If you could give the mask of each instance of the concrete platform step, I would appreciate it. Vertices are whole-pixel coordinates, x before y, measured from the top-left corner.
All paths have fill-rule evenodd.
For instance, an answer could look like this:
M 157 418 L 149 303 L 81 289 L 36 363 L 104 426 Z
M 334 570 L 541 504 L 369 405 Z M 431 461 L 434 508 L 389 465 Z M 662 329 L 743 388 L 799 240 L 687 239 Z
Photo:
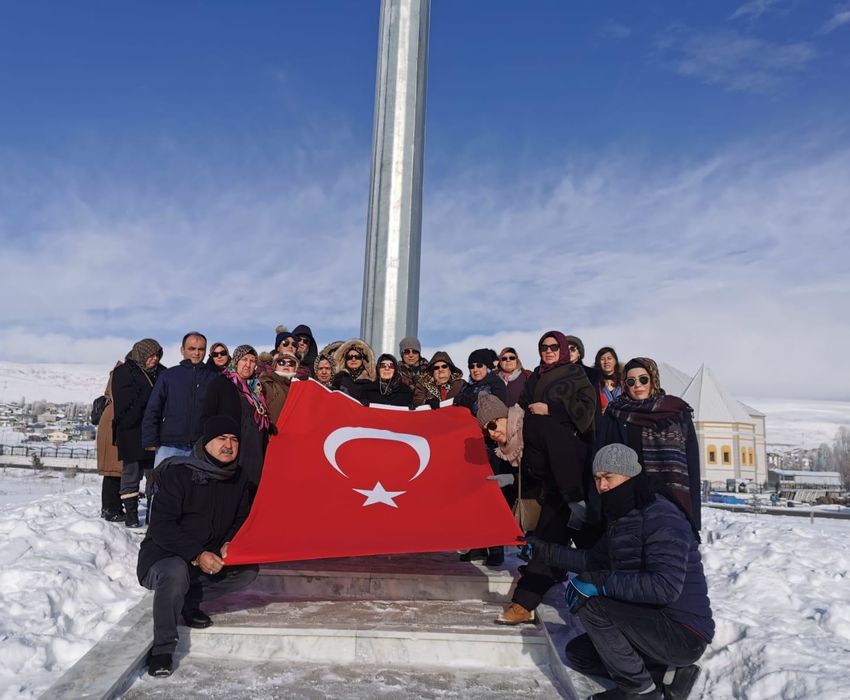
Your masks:
M 195 656 L 257 660 L 287 660 L 349 664 L 378 664 L 391 661 L 400 666 L 423 663 L 472 667 L 517 668 L 547 665 L 550 661 L 549 647 L 544 631 L 537 625 L 506 627 L 492 623 L 502 609 L 502 604 L 474 601 L 298 601 L 269 599 L 266 594 L 243 592 L 204 607 L 213 619 L 214 625 L 206 630 L 180 629 L 180 649 Z
M 514 562 L 509 556 L 505 565 L 493 569 L 478 563 L 459 562 L 457 552 L 398 555 L 316 560 L 263 565 L 253 588 L 279 596 L 303 600 L 356 599 L 405 600 L 460 600 L 475 599 L 497 602 L 508 601 L 515 577 Z
M 539 669 L 488 670 L 455 668 L 448 666 L 421 666 L 417 668 L 402 668 L 394 664 L 371 666 L 296 663 L 276 661 L 248 662 L 230 659 L 207 659 L 192 655 L 178 659 L 175 674 L 166 679 L 155 679 L 145 675 L 138 676 L 133 684 L 121 697 L 125 700 L 169 700 L 194 697 L 234 700 L 254 700 L 258 698 L 273 700 L 323 700 L 330 697 L 351 700 L 372 700 L 376 698 L 415 699 L 513 700 L 520 698 L 531 700 L 546 700 L 572 697 L 554 678 Z

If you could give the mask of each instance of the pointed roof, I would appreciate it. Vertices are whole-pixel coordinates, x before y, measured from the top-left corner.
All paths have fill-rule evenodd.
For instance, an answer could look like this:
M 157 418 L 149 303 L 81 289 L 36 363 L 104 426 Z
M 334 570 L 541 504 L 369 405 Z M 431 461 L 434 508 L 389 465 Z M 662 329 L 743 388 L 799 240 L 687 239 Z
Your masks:
M 657 362 L 660 378 L 661 386 L 667 394 L 674 396 L 682 397 L 687 387 L 691 381 L 691 376 L 673 366 L 663 362 Z
M 754 424 L 753 418 L 741 403 L 730 394 L 716 379 L 710 369 L 703 364 L 697 372 L 681 397 L 694 408 L 694 421 L 706 422 L 737 423 Z

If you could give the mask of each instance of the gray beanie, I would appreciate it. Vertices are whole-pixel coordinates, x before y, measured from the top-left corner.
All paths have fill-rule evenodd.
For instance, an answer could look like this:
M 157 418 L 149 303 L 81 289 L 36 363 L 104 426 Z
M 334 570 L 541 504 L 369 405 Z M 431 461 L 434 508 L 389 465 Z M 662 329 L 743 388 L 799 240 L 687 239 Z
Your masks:
M 399 346 L 399 352 L 401 357 L 405 349 L 411 349 L 415 350 L 421 354 L 421 345 L 418 339 L 414 337 L 405 337 L 400 341 Z
M 631 448 L 626 445 L 618 443 L 613 443 L 602 448 L 597 452 L 593 462 L 593 473 L 605 472 L 630 477 L 638 476 L 642 468 L 638 460 L 637 453 Z
M 478 410 L 476 418 L 482 430 L 490 421 L 508 417 L 508 407 L 497 397 L 489 393 L 481 392 L 478 396 Z

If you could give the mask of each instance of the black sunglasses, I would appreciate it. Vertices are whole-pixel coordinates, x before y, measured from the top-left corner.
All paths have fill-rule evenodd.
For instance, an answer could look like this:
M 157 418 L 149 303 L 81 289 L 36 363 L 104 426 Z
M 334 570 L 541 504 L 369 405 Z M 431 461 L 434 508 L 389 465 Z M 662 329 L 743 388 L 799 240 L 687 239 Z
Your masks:
M 379 368 L 384 369 L 394 369 L 395 367 L 394 363 L 388 362 L 383 362 L 379 363 Z
M 436 364 L 432 365 L 431 369 L 432 371 L 437 370 L 441 370 L 450 368 L 448 364 L 443 363 L 441 364 Z
M 560 350 L 560 346 L 557 342 L 552 344 L 539 344 L 539 350 L 541 353 L 547 351 L 555 352 Z
M 636 378 L 632 377 L 625 379 L 625 384 L 629 387 L 634 387 L 638 381 L 641 385 L 647 385 L 650 381 L 650 377 L 647 375 L 642 375 Z
M 215 351 L 210 353 L 210 357 L 214 358 L 223 357 L 227 357 L 229 352 L 225 351 Z
M 282 341 L 281 345 L 285 346 L 283 347 L 288 347 L 295 346 L 296 342 L 292 337 L 288 337 L 288 338 L 283 341 Z
M 419 351 L 415 349 L 409 348 L 402 350 L 403 354 L 419 354 Z
M 505 355 L 500 358 L 500 361 L 505 362 L 518 360 L 516 355 Z
M 295 360 L 289 359 L 280 359 L 275 362 L 279 366 L 283 366 L 294 367 L 298 364 Z
M 347 355 L 346 356 L 346 360 L 355 360 L 353 359 L 361 360 L 363 359 L 363 355 L 356 353 L 352 353 Z
M 472 362 L 474 363 L 469 363 L 468 368 L 469 369 L 474 369 L 487 368 L 487 365 L 486 365 L 482 363 Z

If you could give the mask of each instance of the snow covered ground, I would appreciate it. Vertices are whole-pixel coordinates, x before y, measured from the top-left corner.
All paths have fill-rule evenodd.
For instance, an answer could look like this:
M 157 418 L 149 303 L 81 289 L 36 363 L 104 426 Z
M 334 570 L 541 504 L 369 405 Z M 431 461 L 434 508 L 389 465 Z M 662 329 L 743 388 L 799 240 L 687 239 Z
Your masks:
M 850 697 L 847 679 L 850 675 L 850 552 L 846 545 L 850 531 L 850 521 L 814 520 L 730 512 L 705 508 L 703 551 L 717 627 L 717 637 L 703 659 L 704 672 L 694 697 L 764 699 L 845 699 Z M 71 479 L 9 469 L 0 473 L 0 676 L 0 699 L 37 697 L 143 595 L 133 572 L 140 535 L 99 519 L 99 478 L 88 475 Z

